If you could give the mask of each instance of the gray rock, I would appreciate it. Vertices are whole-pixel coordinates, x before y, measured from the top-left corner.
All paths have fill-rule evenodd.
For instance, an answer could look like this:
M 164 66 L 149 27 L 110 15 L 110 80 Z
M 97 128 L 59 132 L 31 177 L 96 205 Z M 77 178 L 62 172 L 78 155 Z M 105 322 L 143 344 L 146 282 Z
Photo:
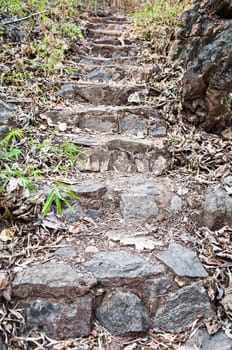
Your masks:
M 8 122 L 10 117 L 12 117 L 14 115 L 15 111 L 14 107 L 5 103 L 4 104 L 0 104 L 0 125 L 6 125 Z
M 205 201 L 203 205 L 204 217 L 203 217 L 205 225 L 207 225 L 210 229 L 214 230 L 219 229 L 227 224 L 230 225 L 232 224 L 232 197 L 226 192 L 224 188 L 221 187 L 210 190 L 205 197 Z
M 166 136 L 167 132 L 166 128 L 164 126 L 160 126 L 160 127 L 153 128 L 151 132 L 151 136 L 154 137 L 162 137 Z
M 100 281 L 110 279 L 110 280 L 115 279 L 126 278 L 128 279 L 140 277 L 145 277 L 154 275 L 158 275 L 159 273 L 163 272 L 163 268 L 159 266 L 155 266 L 150 263 L 143 258 L 138 255 L 125 251 L 121 250 L 116 252 L 101 252 L 93 256 L 92 259 L 83 264 L 86 270 L 92 272 L 99 282 Z
M 65 222 L 69 224 L 79 221 L 80 218 L 86 216 L 85 211 L 83 207 L 79 201 L 76 202 L 72 204 L 72 209 L 68 208 L 65 208 L 63 211 L 63 217 L 65 220 Z
M 87 137 L 77 136 L 73 135 L 72 140 L 72 142 L 78 145 L 90 147 L 96 146 L 100 145 L 101 141 L 96 138 L 92 137 L 91 139 L 91 137 Z
M 159 259 L 175 272 L 178 276 L 193 277 L 207 277 L 208 274 L 201 263 L 197 256 L 195 252 L 188 248 L 183 247 L 179 244 L 174 243 L 170 243 L 168 248 L 165 252 L 158 256 Z
M 148 313 L 144 306 L 142 306 L 141 299 L 134 294 L 130 292 L 123 292 L 119 291 L 114 294 L 107 295 L 104 299 L 101 305 L 97 308 L 96 312 L 96 316 L 99 321 L 111 334 L 116 335 L 124 335 L 128 333 L 143 332 L 148 331 Z
M 173 213 L 176 213 L 180 211 L 182 207 L 183 203 L 182 204 L 182 199 L 177 195 L 176 195 L 172 198 L 171 202 L 170 209 Z
M 74 98 L 75 94 L 74 85 L 72 84 L 66 84 L 62 86 L 60 92 L 57 94 L 60 95 L 65 98 L 70 99 Z
M 42 300 L 38 299 L 30 302 L 26 310 L 26 318 L 27 330 L 35 330 L 44 332 L 48 336 L 54 339 L 60 340 L 61 339 L 75 338 L 89 335 L 91 330 L 92 312 L 92 299 L 87 296 L 76 299 L 75 303 L 68 305 L 48 300 Z
M 74 268 L 62 261 L 50 261 L 43 264 L 29 267 L 17 274 L 13 284 L 13 294 L 17 297 L 21 299 L 31 296 L 34 298 L 46 297 L 51 295 L 57 298 L 63 296 L 72 298 L 78 295 L 82 295 L 88 292 L 96 283 L 96 279 L 89 274 L 85 274 Z
M 210 336 L 205 330 L 199 330 L 193 337 L 186 342 L 186 344 L 180 347 L 179 350 L 228 350 L 232 350 L 232 339 L 226 336 L 223 332 L 219 332 L 215 334 Z
M 145 85 L 139 84 L 119 84 L 115 83 L 87 82 L 83 81 L 76 84 L 68 84 L 63 86 L 60 93 L 64 98 L 74 98 L 78 102 L 88 102 L 94 105 L 113 105 L 115 106 L 127 104 L 127 100 L 130 95 L 136 91 L 140 93 L 143 98 L 147 95 L 148 92 Z
M 9 130 L 9 122 L 11 117 L 15 114 L 15 110 L 14 107 L 5 103 L 1 104 L 0 102 L 0 139 L 4 138 L 4 137 Z
M 109 73 L 105 70 L 100 68 L 98 68 L 92 71 L 88 74 L 88 79 L 91 80 L 107 81 L 111 80 L 110 79 Z
M 210 0 L 206 1 L 201 1 L 201 6 L 191 10 L 185 11 L 181 16 L 182 27 L 177 30 L 175 40 L 170 51 L 170 57 L 182 60 L 182 64 L 186 64 L 187 69 L 182 80 L 182 102 L 184 109 L 184 113 L 188 120 L 196 125 L 201 125 L 207 131 L 216 132 L 221 131 L 232 124 L 232 106 L 230 96 L 232 89 L 231 58 L 232 50 L 232 45 L 231 41 L 232 29 L 230 20 L 222 20 L 225 18 L 231 18 L 231 1 L 227 0 Z M 211 12 L 215 14 L 215 17 L 210 16 Z M 223 18 L 218 20 L 218 16 Z
M 146 219 L 152 217 L 156 217 L 158 214 L 159 210 L 156 203 L 155 204 L 154 196 L 148 194 L 134 193 L 125 193 L 121 195 L 121 197 L 120 208 L 124 219 Z
M 168 299 L 163 308 L 160 309 L 154 319 L 153 326 L 155 330 L 161 330 L 166 331 L 172 333 L 179 333 L 183 331 L 199 318 L 203 317 L 206 319 L 212 317 L 214 314 L 211 307 L 209 302 L 207 293 L 201 282 L 196 282 L 189 286 L 184 287 L 179 290 L 171 295 Z
M 74 187 L 76 192 L 81 196 L 81 199 L 83 196 L 88 197 L 94 199 L 100 199 L 106 193 L 107 189 L 106 185 L 104 184 L 92 184 L 90 185 L 82 185 L 76 186 Z
M 154 279 L 150 279 L 146 280 L 146 287 L 149 293 L 149 297 L 150 301 L 151 302 L 157 298 L 163 295 L 166 295 L 172 286 L 173 284 L 173 280 L 170 278 L 164 277 L 160 277 L 162 278 Z
M 120 130 L 122 134 L 124 133 L 128 133 L 136 135 L 140 133 L 141 133 L 144 135 L 146 135 L 147 131 L 147 120 L 145 119 L 139 118 L 139 116 L 134 114 L 131 114 L 124 118 L 120 121 Z
M 72 257 L 76 255 L 76 253 L 74 249 L 69 245 L 67 243 L 65 239 L 64 239 L 60 242 L 59 247 L 55 252 L 54 255 L 61 256 Z

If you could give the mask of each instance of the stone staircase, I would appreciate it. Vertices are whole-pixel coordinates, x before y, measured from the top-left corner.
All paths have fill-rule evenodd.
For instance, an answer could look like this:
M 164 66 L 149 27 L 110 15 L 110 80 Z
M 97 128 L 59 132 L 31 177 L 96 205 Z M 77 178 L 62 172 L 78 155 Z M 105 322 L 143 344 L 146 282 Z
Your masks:
M 214 314 L 210 304 L 202 280 L 208 276 L 193 250 L 171 242 L 166 250 L 169 239 L 156 232 L 166 219 L 171 217 L 182 216 L 186 200 L 180 193 L 180 188 L 184 188 L 183 180 L 175 183 L 165 175 L 171 160 L 167 145 L 168 141 L 165 123 L 154 106 L 149 106 L 146 99 L 154 93 L 146 83 L 147 79 L 153 68 L 151 64 L 144 61 L 142 57 L 142 46 L 126 36 L 131 24 L 127 17 L 112 15 L 107 17 L 89 17 L 86 30 L 87 37 L 77 56 L 80 80 L 73 84 L 67 83 L 62 84 L 58 94 L 66 103 L 62 109 L 47 111 L 54 124 L 66 123 L 68 127 L 66 138 L 79 146 L 84 151 L 83 160 L 78 166 L 77 182 L 76 189 L 82 200 L 75 206 L 76 214 L 66 213 L 66 220 L 70 223 L 76 222 L 80 216 L 89 216 L 101 220 L 80 239 L 68 239 L 62 243 L 52 260 L 28 267 L 17 273 L 13 286 L 14 298 L 24 310 L 27 323 L 27 331 L 34 329 L 45 332 L 50 338 L 63 339 L 89 335 L 95 318 L 111 333 L 117 335 L 153 331 L 182 332 L 200 317 L 211 318 Z M 177 283 L 175 278 L 183 279 L 183 283 Z

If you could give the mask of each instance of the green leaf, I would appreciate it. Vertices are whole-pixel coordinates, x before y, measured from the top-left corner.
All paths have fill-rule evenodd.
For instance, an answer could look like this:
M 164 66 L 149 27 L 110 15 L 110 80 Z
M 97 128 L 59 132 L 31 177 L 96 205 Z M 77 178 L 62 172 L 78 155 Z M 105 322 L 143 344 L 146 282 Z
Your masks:
M 57 213 L 60 217 L 62 214 L 62 207 L 60 198 L 57 196 L 56 195 L 55 200 Z
M 47 198 L 47 200 L 45 202 L 44 206 L 42 210 L 42 217 L 44 218 L 48 213 L 51 207 L 54 200 L 55 196 L 54 190 L 53 189 Z

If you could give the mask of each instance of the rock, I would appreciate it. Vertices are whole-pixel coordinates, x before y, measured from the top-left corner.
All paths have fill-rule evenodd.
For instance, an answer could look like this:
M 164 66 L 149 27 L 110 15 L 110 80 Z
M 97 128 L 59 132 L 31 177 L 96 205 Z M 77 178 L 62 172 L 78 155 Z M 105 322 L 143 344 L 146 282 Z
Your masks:
M 154 250 L 155 246 L 156 248 L 156 244 L 155 240 L 150 239 L 146 237 L 130 237 L 126 236 L 120 239 L 120 245 L 125 246 L 134 246 L 136 250 L 140 251 L 147 250 Z
M 107 188 L 105 184 L 92 184 L 90 185 L 84 185 L 74 186 L 75 190 L 82 199 L 83 195 L 85 197 L 95 199 L 101 199 L 106 192 L 107 190 Z
M 92 276 L 81 272 L 62 261 L 50 261 L 43 264 L 29 267 L 17 274 L 13 284 L 13 292 L 14 296 L 20 299 L 24 299 L 28 297 L 38 298 L 52 296 L 56 298 L 63 297 L 73 298 L 78 295 L 86 294 L 96 283 L 96 279 Z
M 178 276 L 193 277 L 207 277 L 208 274 L 202 265 L 197 256 L 195 252 L 188 248 L 183 247 L 179 244 L 174 243 L 170 243 L 168 248 L 165 252 L 158 256 L 158 260 L 159 259 L 175 272 Z
M 95 246 L 87 246 L 85 250 L 85 253 L 95 253 L 95 254 L 99 252 L 99 249 Z
M 211 13 L 213 13 L 220 17 L 224 19 L 232 19 L 232 5 L 230 0 L 207 0 L 204 5 L 204 7 L 202 4 L 202 8 L 204 8 Z
M 144 135 L 148 134 L 147 133 L 147 120 L 145 119 L 139 118 L 141 117 L 135 114 L 131 114 L 121 119 L 120 124 L 120 131 L 123 135 L 124 133 L 128 134 L 139 135 L 137 134 L 141 133 Z
M 73 99 L 75 97 L 75 93 L 74 86 L 73 84 L 66 84 L 62 86 L 60 92 L 57 94 L 65 98 L 69 99 Z
M 147 279 L 144 287 L 148 289 L 149 295 L 149 301 L 151 304 L 152 305 L 159 297 L 163 298 L 163 296 L 167 295 L 173 284 L 173 279 L 172 279 L 168 277 L 160 277 L 162 278 L 154 279 Z
M 186 344 L 180 347 L 179 350 L 213 350 L 232 350 L 232 339 L 226 336 L 224 332 L 222 332 L 222 331 L 210 336 L 205 330 L 199 330 L 193 337 L 186 342 Z
M 212 230 L 216 230 L 226 225 L 232 225 L 232 198 L 230 194 L 222 187 L 218 187 L 209 190 L 205 197 L 205 200 L 203 206 L 203 219 L 206 226 L 207 226 Z
M 160 127 L 153 128 L 151 132 L 151 136 L 154 137 L 162 137 L 166 136 L 167 132 L 166 128 L 163 126 L 158 126 Z
M 101 304 L 96 311 L 96 316 L 99 321 L 111 334 L 116 335 L 124 335 L 130 333 L 144 332 L 148 330 L 148 312 L 142 304 L 141 299 L 134 294 L 130 292 L 125 292 L 117 291 L 112 295 L 110 294 L 106 295 Z
M 100 145 L 101 141 L 96 138 L 92 137 L 85 137 L 73 135 L 72 140 L 72 142 L 78 145 L 90 147 L 96 146 Z
M 179 290 L 168 297 L 168 299 L 162 308 L 159 309 L 153 321 L 153 326 L 156 331 L 160 331 L 160 330 L 172 333 L 179 333 L 183 331 L 188 327 L 192 325 L 194 321 L 201 317 L 208 319 L 214 315 L 208 299 L 207 292 L 203 286 L 202 282 L 196 282 L 188 286 L 184 287 Z
M 227 0 L 210 0 L 201 2 L 201 6 L 196 6 L 194 10 L 189 10 L 183 13 L 180 18 L 182 25 L 176 33 L 176 39 L 170 51 L 170 56 L 173 60 L 177 58 L 186 64 L 187 69 L 183 79 L 183 88 L 182 99 L 185 113 L 189 121 L 196 125 L 200 125 L 207 131 L 216 132 L 221 131 L 232 124 L 232 105 L 231 101 L 232 81 L 231 64 L 232 46 L 231 37 L 232 33 L 231 10 L 231 3 Z
M 58 248 L 55 252 L 54 254 L 58 256 L 62 256 L 71 257 L 75 256 L 76 254 L 75 250 L 68 244 L 67 243 L 65 239 L 63 239 L 60 243 Z
M 109 81 L 111 77 L 110 77 L 108 72 L 105 70 L 100 68 L 96 68 L 98 69 L 95 69 L 89 73 L 88 78 L 90 80 L 105 81 Z
M 96 277 L 98 281 L 126 278 L 129 279 L 136 278 L 140 278 L 160 274 L 163 270 L 162 266 L 157 266 L 153 265 L 147 261 L 143 258 L 135 254 L 126 251 L 120 250 L 122 251 L 110 252 L 102 252 L 98 253 L 92 257 L 92 259 L 84 263 L 83 265 L 87 271 L 91 272 Z
M 15 110 L 14 107 L 4 102 L 1 103 L 1 99 L 0 102 L 0 139 L 4 138 L 4 137 L 9 130 L 9 122 L 11 117 L 15 114 Z
M 171 202 L 170 209 L 173 213 L 176 213 L 180 211 L 182 207 L 183 203 L 182 204 L 182 199 L 177 195 L 176 195 L 172 198 Z
M 26 312 L 26 316 L 27 330 L 31 331 L 33 329 L 44 332 L 48 337 L 59 340 L 87 336 L 91 333 L 92 313 L 92 300 L 90 296 L 87 296 L 76 299 L 74 303 L 67 305 L 60 302 L 56 302 L 48 300 L 43 300 L 37 299 L 33 301 L 29 302 Z
M 110 105 L 117 106 L 127 104 L 127 100 L 130 95 L 135 92 L 139 92 L 141 95 L 141 99 L 145 97 L 148 93 L 145 85 L 139 84 L 121 84 L 111 83 L 91 82 L 87 82 L 83 81 L 76 84 L 67 84 L 62 87 L 59 95 L 65 98 L 74 99 L 78 102 L 90 103 L 94 105 Z
M 80 218 L 86 216 L 85 211 L 82 204 L 81 205 L 80 201 L 78 201 L 72 204 L 72 209 L 69 208 L 65 208 L 63 211 L 63 218 L 64 218 L 66 223 L 71 224 L 80 220 Z
M 151 217 L 155 217 L 157 216 L 159 211 L 154 199 L 154 196 L 149 195 L 140 193 L 136 194 L 137 193 L 126 193 L 121 195 L 121 199 L 120 206 L 123 217 L 123 218 L 128 220 L 135 219 L 146 219 Z
M 124 219 L 131 220 L 146 219 L 151 217 L 155 217 L 158 215 L 159 211 L 158 207 L 155 201 L 156 196 L 160 194 L 159 190 L 152 184 L 147 183 L 143 185 L 135 185 L 127 191 L 121 195 L 120 208 Z
M 141 103 L 140 96 L 140 95 L 137 91 L 135 92 L 130 95 L 129 94 L 128 101 L 130 103 L 140 104 Z

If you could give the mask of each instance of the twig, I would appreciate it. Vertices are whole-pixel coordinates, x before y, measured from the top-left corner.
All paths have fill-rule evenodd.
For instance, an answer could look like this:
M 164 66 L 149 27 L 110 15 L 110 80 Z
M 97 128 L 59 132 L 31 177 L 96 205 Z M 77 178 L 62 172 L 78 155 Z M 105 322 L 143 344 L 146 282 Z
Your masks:
M 44 10 L 39 12 L 33 13 L 25 17 L 20 18 L 10 21 L 1 23 L 3 24 L 1 25 L 7 25 L 20 22 L 31 18 L 32 17 L 45 13 L 49 12 L 46 10 Z

